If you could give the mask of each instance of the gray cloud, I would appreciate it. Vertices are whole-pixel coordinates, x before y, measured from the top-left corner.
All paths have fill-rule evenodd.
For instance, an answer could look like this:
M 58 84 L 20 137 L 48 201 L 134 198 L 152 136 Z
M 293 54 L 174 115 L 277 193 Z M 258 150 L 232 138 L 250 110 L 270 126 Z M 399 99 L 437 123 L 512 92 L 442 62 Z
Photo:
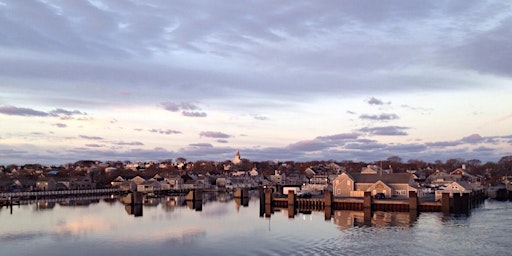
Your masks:
M 91 136 L 83 135 L 79 135 L 79 137 L 84 139 L 91 140 L 103 140 L 103 138 L 98 136 Z
M 168 134 L 166 135 L 173 134 L 182 134 L 182 132 L 180 131 L 168 129 L 165 130 L 161 129 L 151 129 L 147 131 L 150 131 L 148 132 L 163 134 Z
M 0 109 L 0 113 L 8 115 L 23 116 L 38 116 L 43 117 L 48 116 L 48 113 L 28 108 L 20 108 L 13 106 L 1 106 Z
M 265 116 L 257 115 L 253 115 L 253 118 L 257 120 L 263 120 L 261 121 L 265 120 L 267 120 L 269 119 Z
M 206 117 L 207 115 L 205 112 L 195 111 L 192 110 L 200 110 L 200 109 L 195 103 L 189 102 L 183 102 L 179 103 L 171 102 L 164 102 L 160 104 L 162 105 L 164 109 L 172 112 L 176 112 L 181 111 L 182 116 L 193 117 Z
M 29 117 L 31 116 L 42 117 L 46 117 L 50 116 L 55 117 L 60 117 L 61 120 L 68 120 L 73 119 L 72 115 L 88 115 L 78 110 L 73 110 L 71 111 L 60 108 L 55 109 L 51 111 L 47 112 L 36 110 L 29 108 L 23 108 L 7 105 L 9 106 L 0 106 L 0 113 L 2 114 L 18 116 L 25 116 Z
M 382 127 L 367 127 L 359 129 L 360 132 L 365 133 L 369 135 L 373 135 L 392 136 L 403 136 L 407 135 L 407 132 L 403 131 L 409 129 L 408 127 L 396 126 L 384 126 Z
M 387 121 L 392 120 L 399 119 L 399 116 L 395 114 L 389 114 L 383 113 L 379 115 L 375 115 L 361 114 L 359 118 L 364 120 L 383 121 Z
M 203 131 L 199 133 L 200 137 L 204 137 L 215 138 L 223 139 L 232 137 L 232 136 L 221 132 L 211 131 Z
M 62 115 L 66 116 L 79 115 L 87 115 L 87 114 L 82 112 L 78 110 L 67 110 L 60 108 L 58 108 L 49 112 L 49 115 L 56 116 Z
M 304 2 L 284 3 L 260 3 L 256 9 L 241 3 L 210 5 L 180 3 L 177 9 L 175 4 L 162 2 L 149 5 L 107 3 L 109 10 L 103 10 L 86 3 L 62 2 L 49 4 L 25 2 L 8 3 L 11 15 L 0 15 L 0 24 L 10 28 L 0 40 L 0 45 L 22 51 L 59 53 L 59 59 L 50 54 L 35 58 L 22 59 L 9 55 L 0 61 L 0 75 L 24 79 L 31 77 L 62 81 L 85 81 L 97 84 L 108 84 L 118 92 L 128 83 L 143 84 L 151 90 L 144 90 L 145 97 L 140 97 L 141 102 L 164 91 L 178 91 L 182 95 L 196 95 L 202 97 L 230 96 L 241 93 L 263 93 L 273 90 L 275 98 L 284 95 L 299 97 L 312 94 L 335 93 L 353 94 L 362 91 L 388 92 L 410 90 L 424 90 L 468 86 L 463 84 L 446 81 L 447 78 L 435 73 L 425 72 L 412 83 L 409 75 L 400 72 L 405 59 L 409 67 L 424 64 L 427 58 L 452 66 L 443 59 L 439 49 L 449 49 L 464 56 L 467 51 L 458 44 L 464 36 L 475 31 L 467 29 L 483 21 L 472 16 L 480 10 L 494 10 L 484 15 L 489 21 L 498 20 L 511 9 L 506 5 L 498 9 L 489 8 L 497 3 L 464 3 L 464 8 L 452 8 L 446 3 L 402 4 L 370 3 L 344 3 L 342 8 L 336 3 L 313 4 Z M 138 58 L 166 53 L 178 64 L 185 54 L 194 54 L 198 61 L 211 60 L 203 67 L 185 68 L 179 65 L 161 65 L 156 63 L 138 62 Z M 237 76 L 232 76 L 233 72 L 217 72 L 228 63 L 237 63 Z M 45 85 L 57 94 L 77 92 L 72 87 L 59 91 L 60 85 Z M 371 71 L 388 67 L 392 72 L 383 76 Z M 418 31 L 429 31 L 433 36 L 418 37 Z M 95 61 L 98 55 L 111 61 L 102 63 Z M 457 30 L 445 24 L 456 24 L 464 29 Z M 36 13 L 29 18 L 15 14 Z M 367 27 L 367 33 L 358 33 L 361 27 Z M 268 66 L 277 67 L 279 71 L 269 70 Z M 132 91 L 129 95 L 137 95 L 142 91 Z M 87 91 L 84 96 L 92 95 L 94 91 Z M 333 47 L 333 42 L 344 47 Z M 334 82 L 344 86 L 331 86 Z M 170 111 L 178 106 L 168 106 Z M 295 81 L 284 84 L 279 81 Z M 323 82 L 318 84 L 320 74 Z M 504 40 L 495 40 L 498 45 Z M 446 22 L 445 18 L 457 22 Z M 80 21 L 74 17 L 84 17 Z M 83 61 L 75 61 L 78 56 Z M 205 90 L 213 87 L 217 90 Z
M 94 147 L 92 148 L 99 147 L 103 147 L 103 145 L 99 144 L 85 144 L 86 147 Z
M 206 148 L 204 147 L 208 148 L 212 148 L 213 146 L 212 144 L 208 143 L 192 143 L 194 144 L 189 144 L 189 147 Z
M 361 135 L 358 133 L 340 133 L 342 134 L 338 134 L 326 136 L 320 136 L 315 139 L 321 140 L 336 141 L 351 140 L 356 139 Z
M 141 142 L 129 142 L 119 141 L 117 142 L 113 142 L 111 143 L 115 145 L 126 146 L 142 146 L 145 144 Z
M 165 108 L 163 109 L 165 109 L 172 112 L 177 112 L 181 110 L 196 110 L 200 108 L 193 103 L 189 102 L 173 103 L 175 102 L 164 102 L 160 104 Z
M 483 142 L 484 140 L 484 138 L 478 134 L 474 134 L 470 135 L 461 139 L 461 141 L 468 143 L 476 143 Z
M 459 141 L 442 141 L 440 142 L 430 142 L 426 143 L 427 146 L 434 147 L 452 147 L 460 145 L 462 143 Z
M 62 123 L 55 123 L 51 125 L 58 127 L 59 128 L 65 128 L 68 126 L 66 124 Z
M 288 145 L 286 148 L 287 150 L 302 151 L 302 152 L 317 151 L 325 149 L 333 146 L 332 144 L 318 140 L 303 140 L 305 141 L 301 141 Z
M 186 111 L 182 111 L 182 115 L 184 116 L 191 117 L 205 117 L 208 115 L 204 112 L 196 112 Z
M 384 102 L 381 100 L 374 97 L 370 98 L 367 102 L 371 105 L 384 105 Z

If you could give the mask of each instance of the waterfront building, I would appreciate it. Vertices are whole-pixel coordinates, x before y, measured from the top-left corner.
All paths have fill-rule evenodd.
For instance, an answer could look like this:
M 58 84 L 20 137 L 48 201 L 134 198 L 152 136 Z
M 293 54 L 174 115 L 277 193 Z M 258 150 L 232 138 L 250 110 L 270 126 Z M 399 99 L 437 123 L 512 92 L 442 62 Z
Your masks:
M 466 181 L 454 181 L 446 186 L 443 190 L 436 190 L 435 193 L 435 199 L 436 201 L 441 200 L 443 192 L 444 193 L 449 193 L 451 198 L 452 197 L 454 193 L 461 193 L 459 194 L 466 193 L 470 193 L 474 191 L 480 190 L 482 188 L 477 188 L 473 186 L 473 185 Z
M 372 174 L 352 173 L 343 172 L 343 173 L 333 180 L 333 195 L 340 197 L 364 197 L 364 192 L 371 192 L 373 196 L 379 193 L 383 193 L 385 197 L 390 197 L 407 198 L 409 194 L 409 191 L 413 191 L 418 192 L 418 187 L 415 182 L 412 174 L 408 173 Z
M 43 191 L 55 190 L 56 188 L 56 181 L 52 178 L 43 177 L 36 180 L 36 189 Z

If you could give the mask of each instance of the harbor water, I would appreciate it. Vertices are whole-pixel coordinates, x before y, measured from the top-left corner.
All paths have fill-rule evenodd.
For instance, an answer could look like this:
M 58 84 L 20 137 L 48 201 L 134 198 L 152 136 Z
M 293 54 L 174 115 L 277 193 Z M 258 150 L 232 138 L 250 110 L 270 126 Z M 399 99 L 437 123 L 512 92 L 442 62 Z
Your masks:
M 269 217 L 262 213 L 257 195 L 244 202 L 227 194 L 207 196 L 202 204 L 187 203 L 180 197 L 144 198 L 144 205 L 137 207 L 124 204 L 116 197 L 81 200 L 70 199 L 60 200 L 44 200 L 0 209 L 0 255 L 216 255 L 512 255 L 512 240 L 509 233 L 512 222 L 512 202 L 502 202 L 487 200 L 477 208 L 473 209 L 470 215 L 452 215 L 446 216 L 441 213 L 422 213 L 413 217 L 407 212 L 374 212 L 369 215 L 356 211 L 333 211 L 329 219 L 323 211 L 300 211 L 290 215 L 287 209 L 275 209 Z

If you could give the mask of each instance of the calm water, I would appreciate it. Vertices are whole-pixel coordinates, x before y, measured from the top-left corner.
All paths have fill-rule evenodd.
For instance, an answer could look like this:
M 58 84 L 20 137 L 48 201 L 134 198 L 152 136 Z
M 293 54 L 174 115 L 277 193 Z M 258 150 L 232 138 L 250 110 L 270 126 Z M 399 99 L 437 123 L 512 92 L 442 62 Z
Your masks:
M 364 213 L 355 211 L 335 211 L 328 221 L 324 212 L 299 213 L 290 219 L 287 209 L 276 211 L 269 217 L 260 217 L 260 206 L 258 197 L 250 199 L 247 207 L 240 204 L 247 204 L 223 195 L 203 204 L 201 210 L 195 210 L 193 205 L 180 206 L 182 202 L 173 197 L 149 201 L 142 207 L 142 216 L 134 217 L 141 214 L 140 209 L 132 209 L 116 200 L 94 200 L 89 203 L 68 201 L 53 203 L 42 202 L 13 207 L 12 212 L 6 207 L 0 209 L 0 255 L 200 255 L 435 255 L 512 255 L 512 240 L 510 236 L 512 224 L 512 202 L 487 201 L 478 208 L 473 210 L 470 216 L 444 216 L 440 213 L 422 213 L 418 216 L 411 216 L 407 213 L 395 213 L 375 212 L 365 218 Z

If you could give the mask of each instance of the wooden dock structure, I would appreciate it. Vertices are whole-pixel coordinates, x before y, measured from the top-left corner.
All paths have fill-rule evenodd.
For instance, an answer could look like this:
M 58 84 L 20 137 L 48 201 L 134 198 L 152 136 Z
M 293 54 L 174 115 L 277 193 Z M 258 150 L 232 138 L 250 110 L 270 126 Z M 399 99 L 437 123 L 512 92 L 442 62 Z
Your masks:
M 269 217 L 274 208 L 280 209 L 285 208 L 294 213 L 298 211 L 319 210 L 325 210 L 327 219 L 327 212 L 331 213 L 334 210 L 374 211 L 403 212 L 410 212 L 414 213 L 425 212 L 442 212 L 445 214 L 464 214 L 469 215 L 471 210 L 481 204 L 486 197 L 482 191 L 467 193 L 454 193 L 451 197 L 449 193 L 444 193 L 441 201 L 430 202 L 422 202 L 415 191 L 409 191 L 409 198 L 399 199 L 376 199 L 372 197 L 371 192 L 365 192 L 363 198 L 339 198 L 333 197 L 332 191 L 324 191 L 323 196 L 308 198 L 299 198 L 293 191 L 289 191 L 288 195 L 284 197 L 279 197 L 274 195 L 271 189 L 260 189 L 260 205 L 261 209 L 260 214 Z

